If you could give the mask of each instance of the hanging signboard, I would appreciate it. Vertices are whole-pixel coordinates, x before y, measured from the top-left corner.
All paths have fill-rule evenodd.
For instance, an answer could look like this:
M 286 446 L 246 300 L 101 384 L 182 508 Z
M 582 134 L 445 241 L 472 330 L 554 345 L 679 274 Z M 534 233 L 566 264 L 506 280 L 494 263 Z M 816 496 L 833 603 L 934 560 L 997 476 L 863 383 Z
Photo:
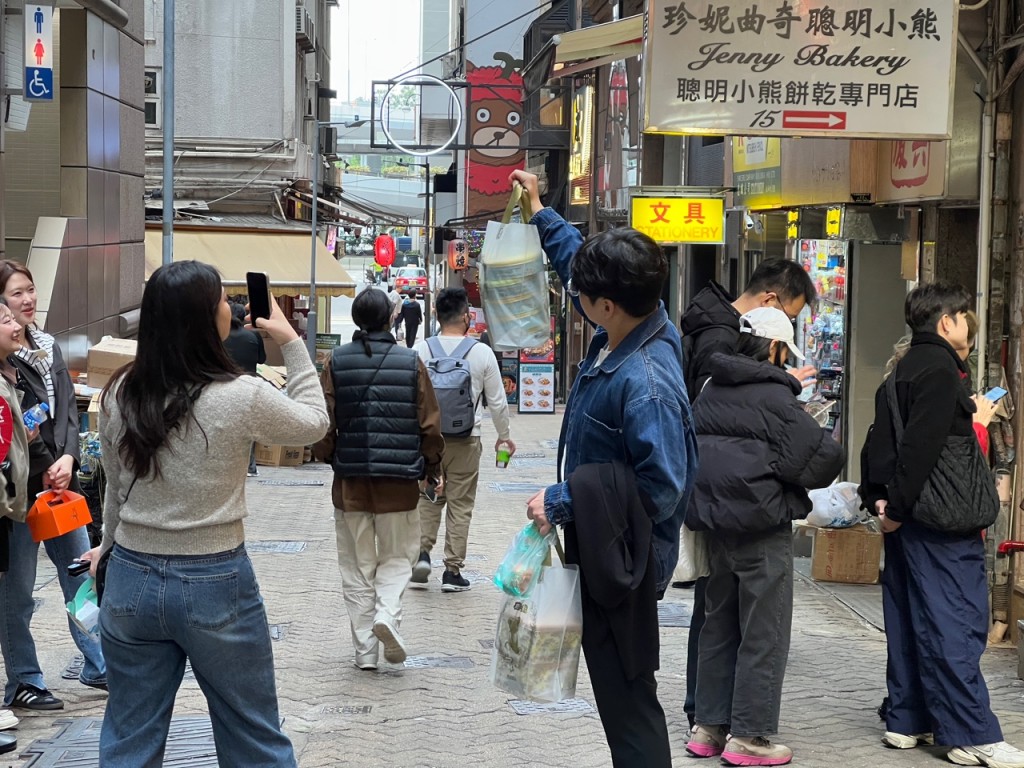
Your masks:
M 649 0 L 644 59 L 645 132 L 676 134 L 816 136 L 843 138 L 950 138 L 953 81 L 957 36 L 957 3 L 953 0 L 782 0 L 762 5 L 743 0 Z
M 630 226 L 647 235 L 660 244 L 676 244 L 689 243 L 720 244 L 724 242 L 725 221 L 724 200 L 719 198 L 675 197 L 671 196 L 661 197 L 635 195 L 631 198 L 630 213 Z

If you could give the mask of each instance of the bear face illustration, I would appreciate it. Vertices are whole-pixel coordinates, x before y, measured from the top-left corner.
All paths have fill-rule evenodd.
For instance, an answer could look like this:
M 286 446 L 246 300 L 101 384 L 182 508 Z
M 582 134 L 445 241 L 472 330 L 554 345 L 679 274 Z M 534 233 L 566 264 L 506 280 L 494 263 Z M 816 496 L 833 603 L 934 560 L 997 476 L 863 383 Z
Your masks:
M 470 111 L 470 142 L 473 146 L 473 160 L 480 163 L 503 166 L 509 164 L 521 152 L 520 139 L 522 116 L 520 105 L 499 99 L 486 99 L 472 103 Z

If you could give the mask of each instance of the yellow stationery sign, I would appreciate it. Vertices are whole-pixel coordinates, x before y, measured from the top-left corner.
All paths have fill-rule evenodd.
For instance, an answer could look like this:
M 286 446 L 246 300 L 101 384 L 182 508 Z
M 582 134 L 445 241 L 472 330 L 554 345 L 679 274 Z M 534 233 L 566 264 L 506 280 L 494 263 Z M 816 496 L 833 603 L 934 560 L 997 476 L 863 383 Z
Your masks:
M 667 197 L 634 196 L 631 201 L 630 226 L 647 235 L 660 244 L 675 244 L 690 243 L 719 244 L 724 242 L 725 215 L 723 198 Z

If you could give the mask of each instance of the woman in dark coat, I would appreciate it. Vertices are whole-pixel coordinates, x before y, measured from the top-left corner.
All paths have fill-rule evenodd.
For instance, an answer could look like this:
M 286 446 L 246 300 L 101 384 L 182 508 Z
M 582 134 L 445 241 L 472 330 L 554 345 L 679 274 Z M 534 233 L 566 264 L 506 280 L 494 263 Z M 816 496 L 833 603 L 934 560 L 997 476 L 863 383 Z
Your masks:
M 701 461 L 686 523 L 690 529 L 708 531 L 710 573 L 707 589 L 707 619 L 700 636 L 695 726 L 686 750 L 699 757 L 719 756 L 730 765 L 784 765 L 792 759 L 792 750 L 768 739 L 777 733 L 783 682 L 790 641 L 793 595 L 792 520 L 805 518 L 812 507 L 805 489 L 828 486 L 842 470 L 846 451 L 804 411 L 797 398 L 802 385 L 784 369 L 789 356 L 802 357 L 794 345 L 792 321 L 778 308 L 758 308 L 742 316 L 737 355 L 713 355 L 710 380 L 695 403 L 694 416 Z

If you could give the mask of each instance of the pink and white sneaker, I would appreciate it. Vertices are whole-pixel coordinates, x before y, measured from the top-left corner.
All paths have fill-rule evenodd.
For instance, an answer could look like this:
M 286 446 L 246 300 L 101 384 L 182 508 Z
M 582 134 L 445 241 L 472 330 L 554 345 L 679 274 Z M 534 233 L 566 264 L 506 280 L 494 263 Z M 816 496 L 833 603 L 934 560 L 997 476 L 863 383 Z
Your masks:
M 721 755 L 723 762 L 733 766 L 776 766 L 785 765 L 791 762 L 793 755 L 792 750 L 781 744 L 773 744 L 769 739 L 762 737 L 743 738 L 730 736 Z
M 715 757 L 721 755 L 725 746 L 728 737 L 727 728 L 723 726 L 711 726 L 697 725 L 692 729 L 686 749 L 693 756 L 704 758 Z

